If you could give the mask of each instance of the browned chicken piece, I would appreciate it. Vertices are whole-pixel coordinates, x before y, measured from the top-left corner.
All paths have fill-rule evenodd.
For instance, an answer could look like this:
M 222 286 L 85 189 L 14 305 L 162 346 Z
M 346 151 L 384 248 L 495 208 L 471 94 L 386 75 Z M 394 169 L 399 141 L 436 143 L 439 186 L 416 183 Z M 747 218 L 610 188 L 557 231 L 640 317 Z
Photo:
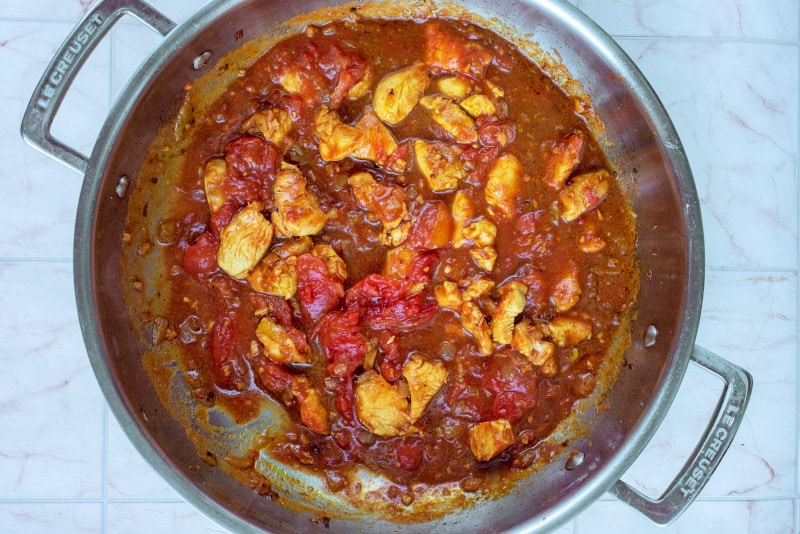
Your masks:
M 216 213 L 226 201 L 225 197 L 221 190 L 222 185 L 224 182 L 227 169 L 226 161 L 222 158 L 213 158 L 206 163 L 204 170 L 204 186 L 207 202 L 212 214 Z
M 598 234 L 593 223 L 587 222 L 582 229 L 582 233 L 579 239 L 579 247 L 582 252 L 587 253 L 595 253 L 604 249 L 607 243 Z
M 319 152 L 324 161 L 339 161 L 349 157 L 371 161 L 383 166 L 388 166 L 390 170 L 401 171 L 393 165 L 397 162 L 390 157 L 397 148 L 397 144 L 392 134 L 370 108 L 366 107 L 362 116 L 355 125 L 351 126 L 343 123 L 337 113 L 323 106 L 315 117 L 315 130 L 319 139 Z
M 561 204 L 561 217 L 568 222 L 572 221 L 599 205 L 607 194 L 610 186 L 609 182 L 611 178 L 609 172 L 603 169 L 598 171 L 584 174 L 574 177 L 571 183 L 565 187 L 559 195 L 559 200 Z
M 391 125 L 395 125 L 402 121 L 414 108 L 427 89 L 430 79 L 427 67 L 421 62 L 398 71 L 393 72 L 382 79 L 376 86 L 373 97 L 372 106 L 375 113 L 381 120 Z
M 468 429 L 469 439 L 469 446 L 475 458 L 479 461 L 488 461 L 504 451 L 513 444 L 515 440 L 512 427 L 509 421 L 504 419 L 482 422 L 472 426 Z
M 349 99 L 356 100 L 366 95 L 371 89 L 374 77 L 374 72 L 368 67 L 365 71 L 363 76 L 360 81 L 349 90 L 347 95 Z
M 273 108 L 256 112 L 246 120 L 243 126 L 248 133 L 254 134 L 258 133 L 266 140 L 279 147 L 283 147 L 292 127 L 292 119 L 289 112 L 280 108 Z
M 453 281 L 445 281 L 434 287 L 434 295 L 440 307 L 451 309 L 460 312 L 463 301 L 460 288 Z
M 497 114 L 497 108 L 490 98 L 482 94 L 473 94 L 458 103 L 469 115 L 476 118 L 483 115 L 490 116 Z
M 324 244 L 316 244 L 311 251 L 312 255 L 321 259 L 325 264 L 329 273 L 342 281 L 346 280 L 347 276 L 347 268 L 344 261 L 331 246 Z
M 355 409 L 358 420 L 373 433 L 380 436 L 388 437 L 401 435 L 407 432 L 411 426 L 408 384 L 401 379 L 394 384 L 389 382 L 380 374 L 373 370 L 367 370 L 356 379 L 355 386 Z
M 447 380 L 448 372 L 442 362 L 432 361 L 426 356 L 419 353 L 414 353 L 403 367 L 402 376 L 407 380 L 410 397 L 410 419 L 413 423 L 419 419 L 430 402 Z
M 521 162 L 513 154 L 503 154 L 493 165 L 488 172 L 485 190 L 485 198 L 488 205 L 489 214 L 496 220 L 507 220 L 513 217 L 516 206 L 516 200 L 521 196 L 523 182 L 527 179 Z
M 483 278 L 479 278 L 469 282 L 466 286 L 463 292 L 463 300 L 476 300 L 481 297 L 488 294 L 495 286 L 495 282 L 492 280 Z
M 487 356 L 492 354 L 493 349 L 490 328 L 483 314 L 477 304 L 472 301 L 466 301 L 462 303 L 461 317 L 462 327 L 473 336 L 477 343 L 479 352 Z
M 485 80 L 484 83 L 494 97 L 499 99 L 505 97 L 505 91 L 501 87 L 494 83 L 489 80 Z
M 412 260 L 417 256 L 418 252 L 403 245 L 388 249 L 382 273 L 385 277 L 396 279 L 402 279 L 407 277 Z
M 327 215 L 319 206 L 318 201 L 314 193 L 308 190 L 306 179 L 296 167 L 288 165 L 276 174 L 273 190 L 277 211 L 272 212 L 272 220 L 279 232 L 286 237 L 314 235 L 322 231 L 327 221 Z
M 307 363 L 309 360 L 309 354 L 300 352 L 284 327 L 276 323 L 269 315 L 263 317 L 259 322 L 256 329 L 256 337 L 263 346 L 263 353 L 266 357 L 275 362 L 284 364 L 297 363 Z
M 415 140 L 414 146 L 415 159 L 420 170 L 432 191 L 437 192 L 443 192 L 456 189 L 461 181 L 466 178 L 466 171 L 461 157 L 462 153 L 461 149 L 456 146 L 452 146 L 439 142 L 431 143 L 421 140 Z
M 583 341 L 591 338 L 592 332 L 592 325 L 590 321 L 580 318 L 560 315 L 553 318 L 547 326 L 550 337 L 556 345 L 562 348 L 574 346 Z
M 219 267 L 233 278 L 243 279 L 261 260 L 268 250 L 273 238 L 273 227 L 261 212 L 263 203 L 253 202 L 242 208 L 221 232 L 217 260 Z
M 529 319 L 524 319 L 515 325 L 511 342 L 512 347 L 527 357 L 531 363 L 540 367 L 542 373 L 547 377 L 555 376 L 558 370 L 557 363 L 555 359 L 555 345 L 548 341 L 544 340 L 547 330 L 546 326 L 532 324 Z
M 492 316 L 492 337 L 494 341 L 499 344 L 511 344 L 516 317 L 522 312 L 525 306 L 525 297 L 527 293 L 527 286 L 521 282 L 513 280 L 499 287 L 500 299 L 496 308 Z
M 438 124 L 458 143 L 466 144 L 476 142 L 478 138 L 476 126 L 472 118 L 459 106 L 450 99 L 437 95 L 432 96 L 425 96 L 420 99 L 420 104 L 431 112 L 430 114 L 434 121 Z
M 406 206 L 406 197 L 404 189 L 399 186 L 387 186 L 376 181 L 369 172 L 359 172 L 349 177 L 349 182 L 354 197 L 359 206 L 370 211 L 381 221 L 384 231 L 380 237 L 381 243 L 385 245 L 397 246 L 405 240 L 411 227 L 410 217 Z
M 559 191 L 564 188 L 569 178 L 581 160 L 583 150 L 584 140 L 582 132 L 578 130 L 571 133 L 555 141 L 550 142 L 548 146 L 548 151 L 545 161 L 545 175 L 544 180 L 549 186 Z
M 496 225 L 487 219 L 481 218 L 476 221 L 469 224 L 463 229 L 463 236 L 467 239 L 472 241 L 474 245 L 469 252 L 478 266 L 485 270 L 490 272 L 493 270 L 497 255 L 494 245 L 497 233 L 497 229 Z
M 300 419 L 309 429 L 318 434 L 326 435 L 330 433 L 330 426 L 328 418 L 328 413 L 320 395 L 305 376 L 295 376 L 290 386 L 293 395 L 298 403 L 300 412 Z
M 457 35 L 448 32 L 436 25 L 430 25 L 425 28 L 424 55 L 425 62 L 435 74 L 442 71 L 465 74 L 475 79 L 480 79 L 484 77 L 486 70 L 495 57 L 491 52 L 478 43 L 466 40 Z
M 250 286 L 256 291 L 284 298 L 288 300 L 294 296 L 298 287 L 295 256 L 281 257 L 271 252 L 250 272 L 247 279 Z
M 475 207 L 473 199 L 466 193 L 462 190 L 458 190 L 454 196 L 451 207 L 451 213 L 453 221 L 453 244 L 454 248 L 460 248 L 468 245 L 468 241 L 464 234 L 464 229 L 471 221 L 475 214 Z
M 568 262 L 564 267 L 564 271 L 561 273 L 560 278 L 552 288 L 550 297 L 557 310 L 563 312 L 568 310 L 575 306 L 578 302 L 582 293 L 579 278 L 579 268 L 574 262 Z
M 454 76 L 440 79 L 436 82 L 436 87 L 442 95 L 453 100 L 457 100 L 465 97 L 473 91 L 473 83 L 467 78 Z

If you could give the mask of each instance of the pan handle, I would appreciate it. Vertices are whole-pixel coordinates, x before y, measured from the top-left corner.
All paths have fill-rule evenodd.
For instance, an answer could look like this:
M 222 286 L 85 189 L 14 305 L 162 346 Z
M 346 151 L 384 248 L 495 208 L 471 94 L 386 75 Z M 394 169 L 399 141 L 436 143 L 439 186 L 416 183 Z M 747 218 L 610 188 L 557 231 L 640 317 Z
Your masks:
M 635 509 L 657 524 L 664 526 L 669 524 L 680 516 L 696 498 L 709 479 L 733 441 L 734 436 L 742 421 L 751 393 L 753 382 L 752 376 L 745 370 L 701 347 L 695 345 L 691 360 L 720 377 L 724 382 L 724 387 L 713 417 L 697 446 L 686 463 L 664 493 L 656 500 L 650 499 L 623 481 L 619 481 L 610 489 L 610 493 Z
M 63 43 L 50 63 L 35 90 L 24 115 L 21 127 L 21 135 L 27 143 L 71 168 L 84 174 L 88 166 L 88 157 L 53 137 L 51 133 L 52 122 L 71 84 L 85 62 L 110 28 L 125 14 L 132 15 L 163 35 L 167 34 L 175 27 L 175 23 L 141 0 L 101 0 L 88 12 Z

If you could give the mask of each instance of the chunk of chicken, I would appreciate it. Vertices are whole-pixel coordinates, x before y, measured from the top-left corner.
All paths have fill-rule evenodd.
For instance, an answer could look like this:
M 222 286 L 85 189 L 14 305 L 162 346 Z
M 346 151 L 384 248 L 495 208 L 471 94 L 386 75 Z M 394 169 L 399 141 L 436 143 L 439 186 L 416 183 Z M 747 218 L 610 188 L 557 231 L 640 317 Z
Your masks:
M 246 131 L 252 134 L 259 133 L 265 140 L 270 142 L 279 147 L 283 147 L 292 127 L 292 119 L 289 112 L 280 108 L 274 108 L 256 112 L 247 119 L 243 126 Z
M 318 434 L 326 435 L 330 433 L 330 427 L 327 410 L 320 395 L 305 376 L 295 376 L 290 386 L 291 391 L 299 406 L 301 420 L 309 429 Z
M 453 281 L 445 281 L 434 287 L 434 295 L 440 307 L 451 309 L 456 311 L 460 311 L 463 303 L 462 294 L 460 288 Z
M 271 252 L 250 272 L 247 279 L 250 286 L 256 291 L 284 298 L 288 300 L 296 294 L 298 286 L 296 267 L 296 256 L 291 256 L 283 258 Z
M 397 436 L 406 433 L 411 424 L 408 386 L 406 382 L 401 380 L 393 384 L 389 382 L 380 374 L 373 370 L 367 370 L 356 379 L 355 386 L 355 409 L 358 420 L 374 434 L 386 437 Z
M 479 278 L 469 282 L 463 292 L 463 298 L 465 301 L 470 300 L 476 300 L 481 297 L 488 294 L 495 286 L 495 282 L 492 280 L 483 278 Z
M 492 100 L 485 95 L 481 94 L 472 94 L 464 99 L 458 104 L 470 115 L 476 118 L 482 115 L 491 116 L 497 114 L 497 108 Z
M 456 189 L 461 181 L 466 178 L 466 171 L 463 160 L 461 158 L 462 151 L 457 147 L 438 142 L 432 143 L 417 139 L 414 143 L 415 159 L 420 170 L 432 191 L 437 192 L 442 192 Z
M 417 421 L 421 416 L 430 402 L 447 380 L 448 371 L 442 362 L 432 361 L 426 356 L 419 353 L 414 353 L 403 367 L 402 376 L 407 380 L 410 397 L 410 418 L 412 422 Z
M 396 166 L 398 160 L 391 158 L 398 145 L 390 131 L 369 107 L 365 108 L 363 115 L 353 126 L 344 124 L 337 113 L 323 106 L 315 117 L 315 130 L 319 139 L 319 152 L 324 161 L 339 161 L 349 157 L 371 161 L 397 172 L 403 170 Z
M 430 79 L 427 67 L 421 62 L 388 75 L 379 82 L 375 89 L 372 104 L 375 114 L 383 121 L 394 126 L 402 121 L 414 108 L 427 89 Z
M 580 175 L 573 178 L 571 183 L 565 187 L 559 195 L 559 200 L 561 204 L 561 217 L 568 222 L 572 221 L 599 205 L 607 194 L 610 186 L 609 182 L 611 178 L 609 173 L 605 169 Z
M 407 210 L 405 192 L 402 187 L 385 185 L 378 182 L 367 172 L 359 172 L 349 177 L 349 182 L 354 197 L 359 206 L 375 214 L 382 223 L 384 231 L 380 237 L 381 244 L 396 246 L 405 241 L 411 226 L 410 217 Z
M 471 117 L 459 106 L 449 99 L 438 95 L 430 96 L 425 96 L 420 99 L 420 104 L 430 111 L 430 114 L 434 121 L 438 124 L 458 143 L 472 143 L 478 141 L 478 135 L 475 123 Z
M 205 192 L 208 205 L 212 214 L 216 213 L 223 205 L 226 200 L 221 188 L 225 180 L 227 165 L 225 159 L 221 158 L 213 158 L 206 163 L 203 175 Z
M 465 301 L 462 305 L 461 317 L 462 327 L 475 338 L 480 353 L 487 356 L 492 354 L 492 346 L 491 331 L 486 319 L 477 304 L 472 301 Z
M 324 244 L 316 244 L 311 251 L 311 254 L 321 259 L 325 264 L 329 273 L 343 282 L 348 277 L 347 267 L 344 261 L 331 246 Z
M 277 211 L 272 213 L 272 220 L 279 232 L 285 236 L 307 236 L 316 234 L 322 231 L 327 221 L 327 215 L 319 206 L 318 201 L 314 193 L 307 189 L 307 183 L 305 178 L 295 166 L 287 166 L 276 174 L 273 190 Z
M 600 251 L 605 248 L 606 243 L 598 233 L 593 223 L 586 223 L 583 228 L 579 241 L 579 249 L 585 253 L 595 253 Z
M 590 321 L 580 318 L 560 315 L 553 318 L 547 326 L 548 331 L 551 338 L 557 346 L 562 348 L 574 346 L 583 341 L 591 338 L 592 332 L 592 325 Z
M 488 206 L 489 214 L 496 220 L 507 220 L 512 218 L 514 214 L 517 200 L 521 195 L 523 184 L 526 178 L 522 164 L 513 154 L 503 154 L 492 166 L 488 172 L 485 190 L 485 196 Z
M 469 439 L 469 445 L 472 453 L 478 461 L 488 461 L 504 451 L 513 444 L 515 440 L 511 424 L 508 420 L 502 419 L 482 422 L 472 426 L 468 429 Z
M 579 278 L 579 271 L 578 266 L 574 263 L 570 262 L 566 264 L 558 282 L 552 287 L 550 297 L 557 310 L 562 312 L 570 309 L 575 306 L 578 302 L 582 293 Z
M 451 207 L 451 213 L 453 221 L 453 244 L 454 248 L 460 248 L 466 246 L 468 242 L 464 235 L 464 229 L 470 223 L 474 216 L 475 212 L 475 207 L 473 199 L 466 193 L 462 190 L 458 190 L 454 196 Z
M 472 83 L 469 79 L 461 77 L 447 77 L 437 81 L 436 86 L 439 92 L 446 97 L 455 100 L 466 97 L 473 89 Z
M 469 252 L 478 266 L 485 270 L 490 272 L 493 270 L 497 255 L 494 245 L 497 233 L 497 229 L 496 225 L 487 219 L 481 218 L 476 221 L 469 224 L 463 229 L 463 236 L 467 239 L 473 241 L 474 245 Z
M 387 252 L 382 273 L 385 277 L 396 279 L 402 279 L 407 277 L 412 260 L 418 255 L 418 252 L 405 246 L 401 245 L 390 249 Z
M 489 80 L 485 80 L 484 83 L 489 90 L 492 95 L 497 98 L 503 98 L 505 95 L 505 91 L 501 87 L 494 83 Z
M 356 100 L 366 95 L 369 91 L 371 89 L 374 78 L 374 72 L 368 67 L 367 67 L 361 80 L 350 89 L 347 94 L 348 99 Z
M 242 279 L 259 263 L 266 253 L 272 241 L 274 231 L 272 226 L 261 212 L 263 203 L 253 202 L 242 208 L 221 232 L 217 260 L 219 267 L 233 278 Z
M 275 322 L 269 315 L 263 317 L 259 322 L 256 329 L 256 338 L 264 346 L 263 351 L 264 355 L 271 360 L 277 363 L 287 364 L 292 363 L 307 363 L 309 360 L 309 355 L 298 350 L 294 342 L 285 328 Z
M 579 163 L 581 159 L 583 151 L 584 140 L 582 132 L 579 130 L 571 133 L 559 139 L 549 143 L 546 157 L 544 181 L 551 187 L 560 191 L 565 186 L 567 181 Z
M 466 40 L 445 30 L 440 25 L 430 25 L 425 27 L 424 54 L 424 61 L 430 67 L 432 71 L 437 73 L 442 71 L 465 74 L 475 79 L 481 79 L 494 58 L 493 54 L 479 43 Z
M 525 299 L 527 292 L 527 286 L 521 282 L 513 280 L 503 285 L 499 288 L 500 298 L 499 302 L 492 316 L 492 337 L 494 341 L 499 344 L 511 344 L 516 317 L 523 311 L 525 304 Z
M 547 331 L 546 327 L 532 324 L 529 319 L 524 319 L 515 325 L 511 342 L 512 347 L 527 357 L 532 364 L 539 366 L 542 373 L 547 377 L 555 376 L 558 370 L 557 363 L 555 359 L 555 345 L 549 341 L 543 340 Z

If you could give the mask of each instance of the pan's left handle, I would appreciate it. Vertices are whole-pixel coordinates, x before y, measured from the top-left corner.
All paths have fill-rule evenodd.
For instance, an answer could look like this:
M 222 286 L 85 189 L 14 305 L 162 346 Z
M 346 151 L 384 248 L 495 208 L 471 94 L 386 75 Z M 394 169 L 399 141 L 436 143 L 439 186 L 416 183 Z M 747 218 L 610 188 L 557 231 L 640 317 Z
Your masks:
M 52 122 L 71 84 L 85 62 L 104 36 L 123 15 L 128 14 L 132 15 L 163 35 L 168 34 L 175 26 L 174 22 L 141 0 L 101 0 L 89 11 L 64 42 L 47 68 L 34 92 L 24 115 L 21 127 L 22 136 L 28 144 L 81 173 L 85 173 L 88 165 L 88 157 L 75 149 L 54 138 L 51 133 Z

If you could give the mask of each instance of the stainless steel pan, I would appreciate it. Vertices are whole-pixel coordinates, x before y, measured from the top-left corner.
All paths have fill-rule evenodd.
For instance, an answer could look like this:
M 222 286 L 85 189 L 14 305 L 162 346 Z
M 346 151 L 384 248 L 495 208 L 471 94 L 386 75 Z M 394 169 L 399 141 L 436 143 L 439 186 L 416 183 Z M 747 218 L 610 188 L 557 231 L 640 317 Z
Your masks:
M 698 494 L 732 442 L 749 400 L 752 380 L 747 372 L 694 345 L 703 294 L 704 254 L 699 205 L 687 160 L 669 117 L 639 70 L 606 33 L 564 0 L 466 0 L 464 7 L 501 33 L 520 42 L 535 41 L 544 61 L 556 50 L 561 63 L 589 96 L 605 131 L 601 134 L 624 185 L 630 190 L 638 222 L 641 281 L 637 316 L 632 326 L 632 345 L 625 355 L 626 365 L 613 387 L 605 393 L 608 410 L 587 410 L 581 416 L 589 429 L 543 469 L 522 480 L 506 496 L 459 509 L 434 522 L 402 527 L 409 532 L 459 532 L 464 530 L 530 532 L 548 531 L 571 518 L 608 491 L 661 525 L 674 520 Z M 277 23 L 329 6 L 335 14 L 343 2 L 231 0 L 215 1 L 178 26 L 140 0 L 103 0 L 97 3 L 70 35 L 49 66 L 31 100 L 22 125 L 22 136 L 32 145 L 84 174 L 74 245 L 75 286 L 81 325 L 94 371 L 114 414 L 140 453 L 184 498 L 219 523 L 235 531 L 390 532 L 401 528 L 362 509 L 329 524 L 314 520 L 337 504 L 318 494 L 305 503 L 322 510 L 300 511 L 266 499 L 201 460 L 182 427 L 162 405 L 141 362 L 143 353 L 150 349 L 137 328 L 136 311 L 125 306 L 120 278 L 121 245 L 129 194 L 150 143 L 163 122 L 178 107 L 187 86 L 245 40 L 275 31 Z M 51 137 L 51 122 L 74 76 L 98 42 L 123 14 L 131 14 L 164 35 L 164 41 L 141 67 L 116 102 L 89 158 Z M 671 404 L 690 361 L 720 376 L 725 385 L 714 416 L 689 460 L 659 499 L 649 499 L 619 480 L 651 438 Z M 286 485 L 292 499 L 309 499 L 301 478 L 289 472 Z M 557 79 L 565 73 L 557 68 L 552 71 Z

